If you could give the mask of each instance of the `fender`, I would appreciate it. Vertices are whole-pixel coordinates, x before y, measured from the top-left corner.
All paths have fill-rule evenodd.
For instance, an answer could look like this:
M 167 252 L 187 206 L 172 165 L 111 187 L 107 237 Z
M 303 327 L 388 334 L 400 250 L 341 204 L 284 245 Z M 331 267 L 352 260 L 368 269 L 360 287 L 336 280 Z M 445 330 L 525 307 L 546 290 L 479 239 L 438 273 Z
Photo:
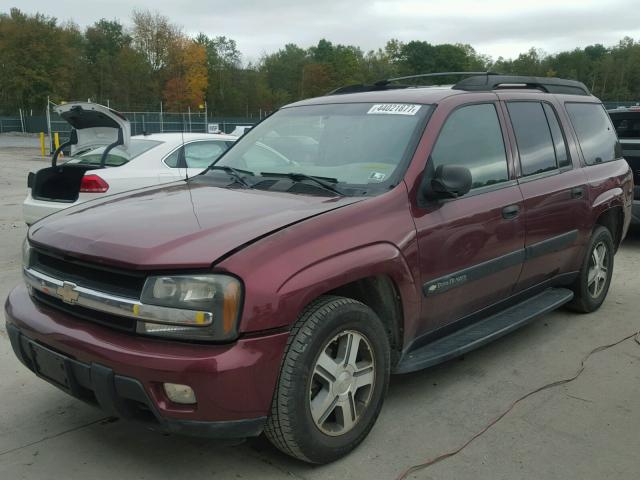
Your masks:
M 278 288 L 277 293 L 281 300 L 281 310 L 299 313 L 306 305 L 319 296 L 339 287 L 363 278 L 381 275 L 387 275 L 394 283 L 400 296 L 405 326 L 409 322 L 414 323 L 419 315 L 420 297 L 416 282 L 406 261 L 400 250 L 392 243 L 380 242 L 344 251 L 303 268 L 291 276 Z M 297 313 L 294 318 L 288 319 L 292 323 L 297 318 Z
M 599 217 L 602 212 L 611 208 L 619 206 L 624 208 L 625 203 L 623 190 L 619 187 L 615 187 L 599 194 L 594 200 L 592 204 L 592 210 L 594 218 L 594 222 Z

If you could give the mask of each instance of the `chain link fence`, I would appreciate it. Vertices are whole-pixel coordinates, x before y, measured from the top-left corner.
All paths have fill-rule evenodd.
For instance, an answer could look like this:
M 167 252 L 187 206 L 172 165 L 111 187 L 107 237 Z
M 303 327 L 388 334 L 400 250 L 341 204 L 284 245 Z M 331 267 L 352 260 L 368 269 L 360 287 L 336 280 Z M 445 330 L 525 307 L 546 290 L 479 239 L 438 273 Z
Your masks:
M 0 133 L 13 132 L 23 132 L 22 124 L 19 118 L 14 117 L 0 116 Z
M 255 125 L 260 119 L 253 117 L 228 117 L 210 116 L 206 108 L 201 111 L 172 112 L 156 111 L 140 111 L 120 112 L 131 122 L 131 135 L 137 135 L 169 132 L 232 133 L 238 125 Z M 55 134 L 58 134 L 60 143 L 67 141 L 72 127 L 56 113 L 53 108 L 57 105 L 50 101 L 44 114 L 36 114 L 20 111 L 18 116 L 0 116 L 0 133 L 14 132 L 31 133 L 37 133 L 44 132 L 50 138 L 50 151 L 53 152 L 55 148 L 54 143 Z

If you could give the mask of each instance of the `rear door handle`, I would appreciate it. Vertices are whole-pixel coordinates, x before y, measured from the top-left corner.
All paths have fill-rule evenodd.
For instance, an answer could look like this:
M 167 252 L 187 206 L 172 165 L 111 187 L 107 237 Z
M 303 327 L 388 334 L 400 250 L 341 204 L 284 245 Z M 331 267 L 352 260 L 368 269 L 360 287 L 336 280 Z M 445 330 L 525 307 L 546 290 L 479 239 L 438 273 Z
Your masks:
M 517 205 L 511 205 L 504 207 L 502 211 L 502 217 L 505 219 L 512 219 L 518 216 L 520 211 L 520 207 Z
M 584 188 L 582 187 L 576 187 L 571 190 L 571 198 L 578 199 L 580 199 L 584 197 Z

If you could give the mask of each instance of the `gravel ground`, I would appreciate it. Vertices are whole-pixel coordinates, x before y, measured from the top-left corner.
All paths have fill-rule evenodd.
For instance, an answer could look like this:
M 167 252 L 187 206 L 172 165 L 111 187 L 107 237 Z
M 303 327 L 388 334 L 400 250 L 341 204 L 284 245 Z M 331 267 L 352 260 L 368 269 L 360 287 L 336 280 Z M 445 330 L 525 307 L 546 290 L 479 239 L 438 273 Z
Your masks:
M 125 422 L 107 420 L 101 412 L 70 397 L 36 377 L 15 360 L 3 325 L 0 321 L 0 457 L 0 479 L 48 479 L 179 478 L 200 479 L 277 478 L 326 479 L 395 478 L 407 468 L 461 446 L 509 407 L 515 399 L 547 383 L 574 375 L 583 357 L 597 346 L 609 344 L 640 330 L 637 301 L 640 288 L 640 233 L 632 232 L 616 257 L 615 273 L 608 299 L 598 313 L 583 315 L 557 311 L 514 333 L 461 358 L 423 372 L 394 377 L 379 421 L 361 447 L 344 459 L 327 466 L 311 467 L 283 456 L 261 438 L 231 448 L 208 440 L 156 434 Z M 640 345 L 628 340 L 590 357 L 582 374 L 575 381 L 534 395 L 515 406 L 507 415 L 458 454 L 435 465 L 412 474 L 409 478 L 462 480 L 531 479 L 638 479 L 640 472 Z M 36 149 L 10 148 L 0 140 L 0 297 L 5 298 L 12 286 L 20 282 L 20 244 L 27 230 L 21 220 L 21 204 L 26 192 L 26 172 L 46 165 Z

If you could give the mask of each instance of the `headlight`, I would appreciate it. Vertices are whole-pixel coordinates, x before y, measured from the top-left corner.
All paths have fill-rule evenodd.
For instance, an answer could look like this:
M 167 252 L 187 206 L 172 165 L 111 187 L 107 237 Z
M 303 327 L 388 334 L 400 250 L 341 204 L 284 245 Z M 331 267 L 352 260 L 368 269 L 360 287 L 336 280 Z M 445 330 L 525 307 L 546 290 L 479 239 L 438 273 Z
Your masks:
M 147 278 L 141 294 L 139 312 L 144 319 L 137 322 L 137 332 L 157 336 L 187 339 L 216 340 L 231 340 L 237 336 L 237 326 L 242 297 L 242 286 L 236 278 L 225 275 L 212 274 L 204 275 L 156 276 Z M 181 315 L 159 318 L 155 322 L 145 310 L 146 305 L 152 305 L 180 310 Z
M 28 268 L 30 265 L 31 247 L 29 243 L 28 238 L 25 238 L 22 245 L 22 264 L 24 268 Z

